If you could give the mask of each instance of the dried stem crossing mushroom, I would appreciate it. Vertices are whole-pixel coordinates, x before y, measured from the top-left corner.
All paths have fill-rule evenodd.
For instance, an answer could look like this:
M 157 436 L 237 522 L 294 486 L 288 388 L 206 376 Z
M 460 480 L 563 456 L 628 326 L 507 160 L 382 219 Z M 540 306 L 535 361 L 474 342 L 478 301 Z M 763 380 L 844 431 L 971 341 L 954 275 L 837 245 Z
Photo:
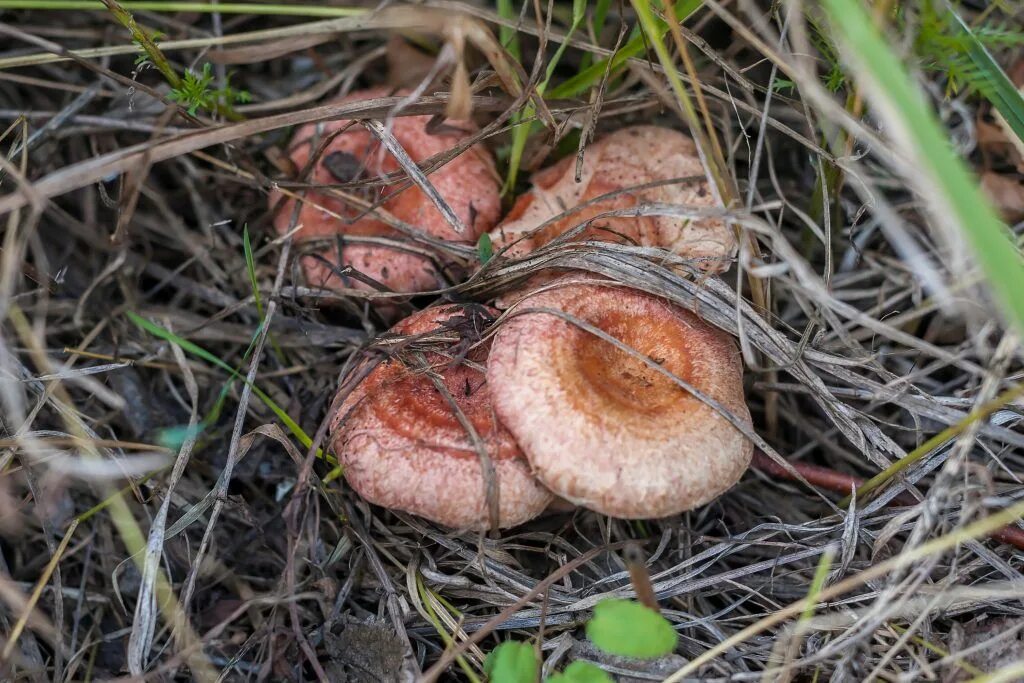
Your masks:
M 569 276 L 522 300 L 512 317 L 496 331 L 487 369 L 488 384 L 495 410 L 525 453 L 539 479 L 554 493 L 574 503 L 612 516 L 624 518 L 654 518 L 678 513 L 705 504 L 727 490 L 739 479 L 751 460 L 752 444 L 726 416 L 747 427 L 752 423 L 743 395 L 741 357 L 731 338 L 691 313 L 645 293 Z
M 365 499 L 385 507 L 406 511 L 458 529 L 481 529 L 516 526 L 540 514 L 554 497 L 532 475 L 529 465 L 511 434 L 498 420 L 491 404 L 483 367 L 488 351 L 486 344 L 476 344 L 485 322 L 495 311 L 479 306 L 450 305 L 423 310 L 401 321 L 391 331 L 397 335 L 441 337 L 441 341 L 421 350 L 409 344 L 400 355 L 380 363 L 345 399 L 331 427 L 332 445 L 345 469 L 347 482 Z
M 496 223 L 500 213 L 499 185 L 491 153 L 481 145 L 474 145 L 428 176 L 428 180 L 465 229 L 461 235 L 418 185 L 396 190 L 402 183 L 360 190 L 368 204 L 383 199 L 382 208 L 395 218 L 439 239 L 472 244 Z M 322 259 L 306 255 L 301 261 L 308 284 L 333 289 L 373 289 L 373 281 L 395 292 L 418 292 L 438 288 L 444 284 L 433 262 L 416 249 L 357 243 L 344 244 L 341 239 L 318 252 Z M 315 186 L 341 185 L 379 179 L 402 168 L 400 162 L 384 148 L 378 138 L 357 122 L 341 120 L 303 126 L 297 131 L 289 151 L 291 161 L 301 170 L 316 156 L 309 180 Z M 281 192 L 271 192 L 270 205 L 277 208 L 273 222 L 279 233 L 286 233 L 293 224 L 301 226 L 296 239 L 304 241 L 341 236 L 403 238 L 388 224 L 328 192 L 311 190 L 299 208 L 297 220 L 293 221 L 295 199 L 282 200 Z M 468 138 L 476 128 L 470 121 L 446 121 L 434 127 L 429 116 L 395 117 L 389 132 L 414 163 L 420 163 L 435 155 L 445 153 Z M 385 89 L 371 89 L 350 94 L 343 101 L 361 100 L 393 94 Z M 341 270 L 348 265 L 365 277 L 350 277 Z
M 578 238 L 622 242 L 661 247 L 696 261 L 698 265 L 709 272 L 726 271 L 737 247 L 733 229 L 718 219 L 693 219 L 673 216 L 602 216 L 606 212 L 628 209 L 643 203 L 661 203 L 696 209 L 714 209 L 716 201 L 710 189 L 695 145 L 691 139 L 676 130 L 654 126 L 633 126 L 608 134 L 586 148 L 579 181 L 576 180 L 576 157 L 569 157 L 533 175 L 531 190 L 520 196 L 509 215 L 490 233 L 496 248 L 508 246 L 507 255 L 521 255 L 544 245 L 578 225 L 586 224 Z M 561 218 L 552 220 L 574 207 L 579 207 Z

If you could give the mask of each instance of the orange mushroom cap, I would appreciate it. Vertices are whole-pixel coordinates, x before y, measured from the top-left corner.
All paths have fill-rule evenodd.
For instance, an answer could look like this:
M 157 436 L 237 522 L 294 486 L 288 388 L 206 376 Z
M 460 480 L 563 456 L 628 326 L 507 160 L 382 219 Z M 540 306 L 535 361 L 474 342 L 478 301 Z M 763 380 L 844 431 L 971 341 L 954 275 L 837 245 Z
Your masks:
M 496 249 L 511 244 L 507 255 L 521 255 L 546 244 L 575 226 L 592 221 L 582 232 L 579 239 L 618 241 L 662 247 L 687 258 L 695 259 L 702 268 L 710 272 L 725 271 L 736 249 L 735 235 L 731 227 L 717 219 L 696 220 L 667 216 L 596 217 L 605 212 L 633 207 L 641 203 L 664 203 L 699 208 L 712 208 L 717 205 L 705 177 L 694 141 L 678 131 L 656 126 L 635 126 L 621 129 L 599 139 L 586 148 L 579 183 L 575 179 L 576 159 L 573 155 L 533 175 L 532 188 L 520 197 L 508 215 L 490 234 Z M 625 190 L 620 194 L 595 202 L 569 214 L 536 232 L 540 226 L 569 209 L 610 193 Z M 693 179 L 644 189 L 631 189 L 644 184 L 677 178 Z
M 497 330 L 488 361 L 487 378 L 493 406 L 528 458 L 537 477 L 554 493 L 579 505 L 619 518 L 656 518 L 678 513 L 707 503 L 731 487 L 746 469 L 752 456 L 752 443 L 725 417 L 658 370 L 666 370 L 714 401 L 742 422 L 750 425 L 750 414 L 743 398 L 741 357 L 730 337 L 687 311 L 648 294 L 571 277 L 522 300 L 517 313 Z M 534 309 L 554 309 L 607 333 L 654 363 L 655 367 L 559 315 Z
M 467 229 L 462 235 L 455 231 L 421 189 L 415 185 L 398 191 L 390 186 L 383 187 L 383 210 L 427 234 L 441 239 L 471 244 L 495 224 L 500 214 L 499 183 L 491 153 L 481 145 L 474 145 L 426 177 Z M 330 139 L 310 175 L 309 181 L 316 185 L 335 185 L 360 179 L 377 178 L 401 169 L 397 161 L 368 130 L 348 119 L 302 126 L 295 135 L 288 154 L 297 168 L 304 168 L 323 140 Z M 356 243 L 344 245 L 341 255 L 332 244 L 319 253 L 326 260 L 341 267 L 350 266 L 397 292 L 421 292 L 444 285 L 431 259 L 401 249 Z M 314 190 L 306 193 L 295 224 L 301 226 L 295 237 L 300 241 L 342 235 L 404 238 L 387 224 L 336 197 Z M 415 163 L 445 152 L 467 139 L 476 129 L 469 121 L 447 121 L 435 131 L 427 130 L 431 116 L 395 117 L 390 131 Z M 329 265 L 309 256 L 300 259 L 308 284 L 332 289 L 353 288 L 367 290 L 373 287 L 350 277 L 340 276 Z M 293 224 L 294 199 L 281 202 L 274 218 L 275 229 L 283 235 Z M 394 94 L 384 88 L 353 92 L 339 101 L 356 101 Z M 278 206 L 282 194 L 276 191 L 270 194 L 270 207 Z M 379 199 L 381 194 L 363 196 L 370 202 Z M 316 205 L 352 221 L 341 220 Z
M 332 444 L 351 486 L 366 500 L 388 508 L 400 509 L 458 529 L 488 529 L 489 513 L 484 472 L 479 455 L 447 398 L 441 393 L 424 369 L 395 358 L 380 363 L 345 399 L 331 427 Z M 533 477 L 528 463 L 508 430 L 496 419 L 485 384 L 487 379 L 478 364 L 486 360 L 486 346 L 473 348 L 468 363 L 452 359 L 461 352 L 457 343 L 447 353 L 425 352 L 423 357 L 482 441 L 496 474 L 500 528 L 518 525 L 540 514 L 554 497 Z M 417 312 L 391 329 L 399 335 L 420 335 L 438 330 L 465 331 L 475 321 L 461 305 L 449 305 Z M 470 341 L 473 335 L 467 335 L 462 342 Z

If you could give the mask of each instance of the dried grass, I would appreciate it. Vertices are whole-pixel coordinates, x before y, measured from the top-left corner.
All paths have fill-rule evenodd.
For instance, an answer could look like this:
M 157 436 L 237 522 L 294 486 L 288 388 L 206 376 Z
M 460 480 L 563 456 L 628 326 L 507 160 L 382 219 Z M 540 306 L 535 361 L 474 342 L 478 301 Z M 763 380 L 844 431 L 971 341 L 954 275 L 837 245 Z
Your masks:
M 265 198 L 272 185 L 299 197 L 310 185 L 287 181 L 274 163 L 292 125 L 346 116 L 386 119 L 400 97 L 336 105 L 326 100 L 339 87 L 383 82 L 387 19 L 347 18 L 303 23 L 283 17 L 158 15 L 141 11 L 138 20 L 170 33 L 164 48 L 179 67 L 216 56 L 236 66 L 232 83 L 255 94 L 244 122 L 222 123 L 169 110 L 157 74 L 142 70 L 133 90 L 127 39 L 101 14 L 4 13 L 0 79 L 0 213 L 7 226 L 0 256 L 0 398 L 3 406 L 0 454 L 0 645 L 4 680 L 104 680 L 130 674 L 163 680 L 408 680 L 420 673 L 469 680 L 498 637 L 536 638 L 551 670 L 574 658 L 589 658 L 620 676 L 643 680 L 965 679 L 1021 658 L 1021 550 L 985 536 L 1015 518 L 1024 497 L 1021 399 L 1014 398 L 915 460 L 876 495 L 842 507 L 835 492 L 817 489 L 790 466 L 806 463 L 869 479 L 1022 380 L 1020 340 L 1004 327 L 975 270 L 933 238 L 919 200 L 895 171 L 883 135 L 818 89 L 806 102 L 773 90 L 780 73 L 812 91 L 816 86 L 803 20 L 794 3 L 769 16 L 744 1 L 710 7 L 676 34 L 703 56 L 679 81 L 700 88 L 741 203 L 712 214 L 731 221 L 746 238 L 737 266 L 725 279 L 703 277 L 693 264 L 655 249 L 559 240 L 518 261 L 497 257 L 480 267 L 474 250 L 432 240 L 357 197 L 361 181 L 329 190 L 397 227 L 403 245 L 473 271 L 444 291 L 410 299 L 388 292 L 321 292 L 300 283 L 294 257 L 307 248 L 272 233 Z M 721 500 L 677 518 L 640 523 L 608 519 L 586 511 L 552 514 L 494 538 L 453 532 L 363 503 L 317 455 L 339 384 L 357 381 L 361 360 L 397 347 L 367 299 L 485 301 L 552 267 L 578 269 L 670 299 L 739 338 L 745 356 L 756 445 L 782 467 L 753 470 Z M 482 8 L 435 2 L 417 12 L 464 10 L 477 26 L 518 28 L 528 55 L 519 66 L 488 42 L 489 58 L 468 63 L 473 111 L 485 126 L 470 144 L 508 145 L 511 115 L 536 98 L 537 46 L 555 46 L 563 36 L 529 6 L 518 24 Z M 636 663 L 600 655 L 578 629 L 598 600 L 633 594 L 625 546 L 642 546 L 654 591 L 681 638 L 677 656 Z M 633 59 L 622 82 L 602 77 L 591 98 L 548 101 L 537 117 L 568 131 L 607 131 L 634 121 L 680 125 L 662 66 Z M 203 347 L 239 372 L 241 380 L 130 323 L 130 310 Z M 974 102 L 936 100 L 966 150 L 972 148 Z M 847 176 L 846 191 L 814 208 L 807 201 L 826 164 L 837 164 Z M 560 66 L 569 76 L 583 54 L 609 54 L 583 30 L 574 36 Z M 399 115 L 443 113 L 452 103 L 445 92 L 429 92 L 403 105 Z M 252 387 L 283 408 L 309 436 L 310 447 L 297 446 Z M 841 126 L 856 137 L 855 155 L 831 155 L 819 142 Z M 830 557 L 828 578 L 811 615 L 804 600 L 823 554 Z M 241 241 L 248 225 L 264 317 L 257 312 Z M 643 205 L 636 213 L 702 218 L 710 213 L 684 206 Z M 429 187 L 429 174 L 449 156 L 393 181 Z M 54 45 L 79 52 L 72 62 L 36 58 Z M 770 308 L 753 306 L 747 276 L 763 285 Z M 224 414 L 205 424 L 223 392 Z M 985 629 L 997 618 L 1011 636 Z

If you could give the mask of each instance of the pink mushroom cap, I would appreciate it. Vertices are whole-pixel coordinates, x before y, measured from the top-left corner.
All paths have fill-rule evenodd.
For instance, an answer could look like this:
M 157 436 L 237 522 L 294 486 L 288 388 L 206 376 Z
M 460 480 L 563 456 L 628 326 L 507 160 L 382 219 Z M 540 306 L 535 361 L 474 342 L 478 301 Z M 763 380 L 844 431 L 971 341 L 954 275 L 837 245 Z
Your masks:
M 371 202 L 384 198 L 381 208 L 396 218 L 435 238 L 472 244 L 495 224 L 500 214 L 499 182 L 491 152 L 477 143 L 426 177 L 467 229 L 459 235 L 420 188 L 411 186 L 398 190 L 404 179 L 371 191 L 360 190 L 361 199 Z M 335 185 L 356 180 L 379 178 L 402 168 L 397 161 L 366 128 L 354 121 L 338 120 L 302 126 L 295 135 L 288 152 L 296 168 L 304 168 L 324 140 L 329 140 L 311 172 L 309 182 L 315 185 Z M 283 199 L 279 190 L 270 194 L 270 207 L 278 207 L 273 219 L 276 230 L 283 235 L 293 225 L 301 226 L 296 235 L 298 242 L 337 236 L 372 236 L 410 241 L 385 222 L 325 191 L 309 190 L 299 208 L 297 220 L 293 223 L 294 199 Z M 441 287 L 444 283 L 431 259 L 414 252 L 424 247 L 410 244 L 410 249 L 355 243 L 344 243 L 340 255 L 334 243 L 323 248 L 318 255 L 339 268 L 350 266 L 396 292 L 423 292 Z M 470 137 L 477 128 L 469 121 L 446 121 L 434 130 L 427 129 L 431 116 L 395 116 L 389 129 L 414 162 L 421 163 L 430 157 L 447 152 Z M 348 289 L 370 290 L 374 287 L 351 277 L 341 276 L 334 268 L 308 255 L 300 260 L 308 284 L 335 290 Z M 357 101 L 397 94 L 382 88 L 353 92 L 339 101 Z
M 751 418 L 743 396 L 741 358 L 731 337 L 689 312 L 643 292 L 570 276 L 523 300 L 496 333 L 486 369 L 493 407 L 529 459 L 536 476 L 555 494 L 582 506 L 619 518 L 653 518 L 671 515 L 703 505 L 729 489 L 749 466 L 753 443 L 721 414 L 664 374 L 665 370 L 717 402 L 741 423 L 749 426 Z M 536 309 L 553 309 L 604 332 L 640 355 L 634 355 L 557 314 Z
M 575 226 L 591 221 L 577 239 L 616 241 L 662 247 L 696 261 L 698 266 L 709 272 L 726 271 L 737 247 L 733 228 L 718 219 L 694 219 L 668 216 L 627 216 L 597 217 L 606 212 L 630 208 L 642 203 L 665 203 L 698 209 L 715 208 L 716 200 L 709 186 L 694 142 L 682 133 L 668 128 L 644 125 L 624 128 L 599 138 L 585 149 L 580 181 L 576 181 L 576 156 L 570 156 L 534 174 L 531 189 L 519 197 L 509 214 L 490 234 L 496 248 L 512 245 L 506 253 L 511 256 L 524 254 L 546 244 Z M 616 195 L 582 207 L 538 230 L 543 224 L 568 210 L 607 194 L 621 191 Z M 686 180 L 643 189 L 635 189 L 644 184 L 679 178 Z
M 451 404 L 423 369 L 394 358 L 382 362 L 345 399 L 331 427 L 331 440 L 349 483 L 364 499 L 387 508 L 402 510 L 457 529 L 487 529 L 490 521 L 485 479 L 480 457 Z M 443 352 L 425 351 L 424 358 L 482 441 L 496 474 L 499 508 L 498 527 L 516 526 L 540 514 L 554 498 L 533 476 L 529 464 L 510 433 L 498 420 L 491 403 L 482 366 L 488 350 L 485 345 L 474 348 L 464 362 L 453 359 L 465 349 L 456 342 Z M 461 305 L 447 305 L 418 312 L 400 322 L 391 331 L 399 335 L 420 335 L 441 330 L 456 336 L 474 326 Z

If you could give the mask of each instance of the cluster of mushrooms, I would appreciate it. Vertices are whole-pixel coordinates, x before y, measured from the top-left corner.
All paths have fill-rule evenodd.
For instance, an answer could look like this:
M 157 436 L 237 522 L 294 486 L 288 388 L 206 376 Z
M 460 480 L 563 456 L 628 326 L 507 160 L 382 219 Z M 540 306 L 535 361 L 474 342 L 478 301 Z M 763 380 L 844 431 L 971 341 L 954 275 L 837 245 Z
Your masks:
M 529 521 L 560 499 L 618 518 L 655 518 L 676 514 L 709 502 L 736 483 L 751 461 L 752 444 L 734 424 L 751 424 L 743 394 L 741 357 L 731 337 L 690 312 L 657 297 L 580 272 L 542 275 L 496 308 L 479 304 L 443 304 L 420 311 L 394 324 L 389 339 L 420 342 L 377 363 L 345 396 L 330 426 L 331 444 L 350 484 L 365 500 L 459 529 L 507 528 Z M 620 129 L 588 145 L 580 168 L 572 156 L 534 174 L 531 187 L 500 222 L 500 183 L 490 151 L 476 144 L 428 176 L 430 183 L 465 228 L 460 235 L 419 185 L 375 197 L 384 213 L 434 238 L 474 244 L 485 231 L 506 256 L 524 255 L 579 225 L 585 226 L 574 239 L 611 241 L 661 247 L 701 263 L 709 273 L 724 269 L 735 250 L 735 235 L 720 221 L 614 214 L 644 202 L 709 207 L 716 205 L 693 142 L 678 131 L 649 125 Z M 389 239 L 338 240 L 300 260 L 307 284 L 330 289 L 384 288 L 398 292 L 424 292 L 444 287 L 440 273 L 424 254 L 397 246 L 395 227 L 330 194 L 310 190 L 303 203 L 277 194 L 271 197 L 276 227 L 282 234 L 295 226 L 299 242 L 338 236 Z M 298 168 L 307 168 L 312 183 L 332 185 L 399 172 L 400 164 L 365 127 L 350 121 L 335 121 L 299 129 L 288 153 Z M 432 122 L 429 116 L 395 117 L 388 130 L 414 162 L 419 163 L 467 141 L 476 128 L 468 121 Z M 389 95 L 381 89 L 349 94 L 350 100 Z

